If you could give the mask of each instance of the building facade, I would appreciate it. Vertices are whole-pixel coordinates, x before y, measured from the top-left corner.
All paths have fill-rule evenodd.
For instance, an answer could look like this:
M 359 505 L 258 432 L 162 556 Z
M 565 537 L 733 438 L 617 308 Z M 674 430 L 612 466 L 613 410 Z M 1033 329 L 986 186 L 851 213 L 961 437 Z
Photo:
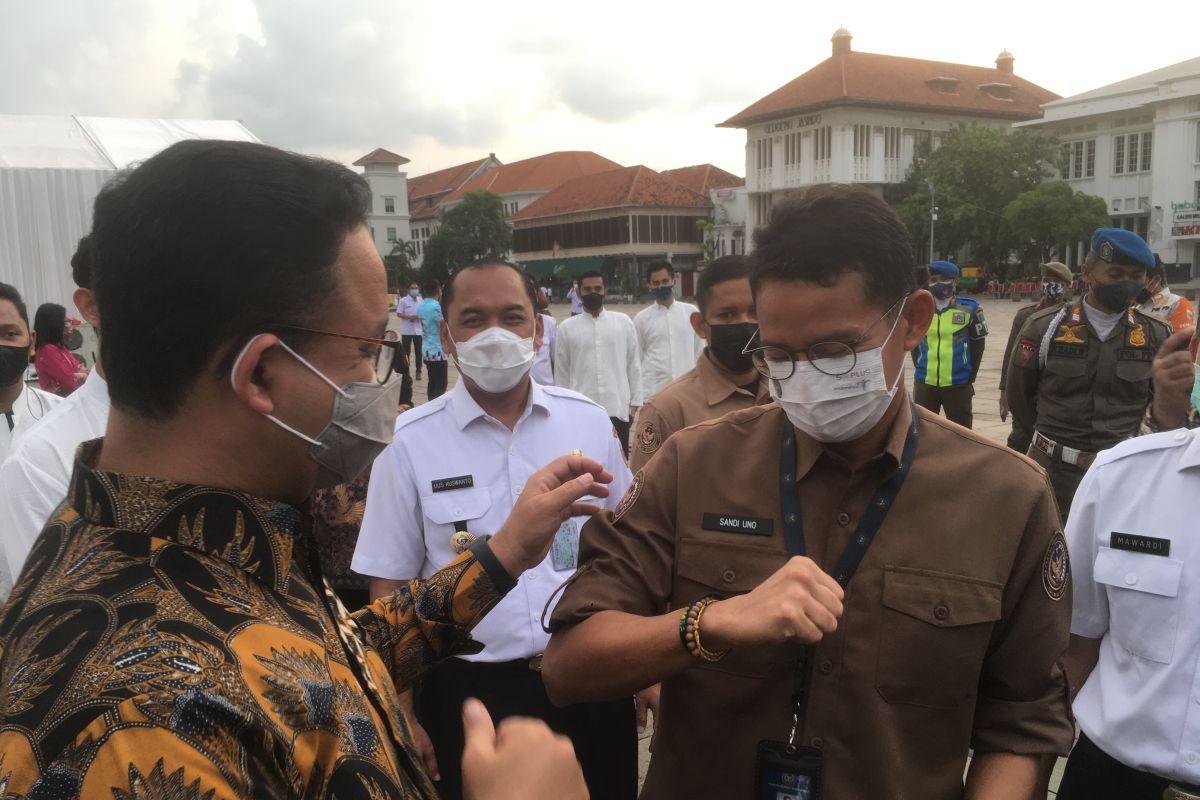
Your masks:
M 1020 125 L 1052 133 L 1062 141 L 1061 177 L 1076 190 L 1105 199 L 1113 225 L 1140 233 L 1168 267 L 1170 281 L 1179 282 L 1200 277 L 1200 57 L 1044 105 L 1044 117 Z M 1075 268 L 1087 253 L 1086 241 L 1065 247 L 1064 261 Z
M 412 237 L 410 226 L 407 177 L 406 173 L 400 171 L 400 167 L 410 162 L 407 158 L 382 148 L 378 148 L 354 162 L 355 166 L 363 166 L 363 174 L 371 189 L 371 208 L 368 217 L 368 224 L 376 247 L 381 256 L 389 255 L 397 241 L 409 241 Z
M 486 158 L 454 166 L 416 177 L 408 182 L 408 201 L 411 217 L 411 240 L 414 245 L 415 257 L 414 266 L 418 268 L 422 265 L 425 251 L 429 239 L 439 228 L 440 204 L 444 199 L 470 181 L 487 171 L 501 165 L 493 152 Z
M 719 125 L 746 130 L 746 189 L 748 205 L 744 239 L 752 240 L 754 230 L 767 222 L 775 200 L 790 191 L 827 182 L 861 184 L 881 192 L 885 184 L 902 182 L 914 158 L 925 149 L 937 147 L 943 134 L 959 124 L 974 123 L 1008 130 L 1014 122 L 1041 117 L 1041 105 L 1059 96 L 1014 74 L 1014 57 L 1005 50 L 989 68 L 852 51 L 850 33 L 843 28 L 833 34 L 832 56 Z
M 711 226 L 707 232 L 714 258 L 726 255 L 740 255 L 746 253 L 745 227 L 748 198 L 745 179 L 732 174 L 711 164 L 704 164 L 662 171 L 663 175 L 694 191 L 709 197 L 711 208 Z

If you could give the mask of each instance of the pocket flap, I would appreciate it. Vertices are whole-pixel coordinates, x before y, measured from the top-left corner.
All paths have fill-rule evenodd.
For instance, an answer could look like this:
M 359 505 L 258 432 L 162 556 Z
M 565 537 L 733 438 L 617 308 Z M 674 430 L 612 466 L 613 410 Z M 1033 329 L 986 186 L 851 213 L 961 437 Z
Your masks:
M 1150 379 L 1152 368 L 1151 362 L 1123 361 L 1117 363 L 1116 372 L 1117 376 L 1122 380 L 1130 382 L 1136 382 Z
M 676 565 L 677 576 L 708 586 L 723 595 L 750 592 L 787 563 L 787 554 L 772 550 L 733 543 L 702 540 L 684 537 L 680 539 Z
M 885 568 L 882 601 L 884 606 L 938 627 L 952 627 L 998 621 L 1001 617 L 1003 586 L 978 579 L 924 570 L 889 566 Z
M 421 496 L 422 509 L 425 516 L 435 523 L 442 524 L 452 524 L 457 521 L 476 519 L 483 516 L 491 506 L 490 492 L 487 487 L 477 487 Z
M 1097 553 L 1094 564 L 1094 576 L 1096 581 L 1117 588 L 1133 590 L 1172 598 L 1177 596 L 1183 565 L 1181 560 L 1149 554 L 1115 550 L 1101 545 Z

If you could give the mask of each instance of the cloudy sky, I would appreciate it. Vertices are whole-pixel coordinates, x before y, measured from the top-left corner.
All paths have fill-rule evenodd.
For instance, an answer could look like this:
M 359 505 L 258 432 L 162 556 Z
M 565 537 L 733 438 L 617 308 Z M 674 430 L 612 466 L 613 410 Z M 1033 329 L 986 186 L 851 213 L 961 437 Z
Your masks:
M 603 3 L 537 0 L 415 2 L 389 0 L 0 0 L 0 113 L 235 118 L 270 144 L 351 161 L 379 145 L 411 157 L 410 176 L 495 153 L 506 162 L 554 150 L 589 149 L 627 165 L 641 163 L 660 169 L 708 161 L 743 175 L 745 134 L 713 126 L 829 56 L 831 33 L 841 24 L 852 30 L 856 50 L 986 65 L 1005 47 L 1015 54 L 1017 74 L 1060 94 L 1069 95 L 1200 55 L 1188 4 L 1175 0 L 1145 7 L 1129 2 L 1066 3 L 1020 0 L 998 3 L 857 0 L 853 3 L 609 0 Z

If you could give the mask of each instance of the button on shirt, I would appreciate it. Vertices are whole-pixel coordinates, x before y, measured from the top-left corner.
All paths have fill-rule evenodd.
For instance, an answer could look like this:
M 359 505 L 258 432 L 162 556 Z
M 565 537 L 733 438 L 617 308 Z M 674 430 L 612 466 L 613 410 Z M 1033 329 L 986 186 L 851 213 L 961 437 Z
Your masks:
M 397 316 L 406 315 L 417 315 L 422 299 L 419 295 L 415 298 L 406 293 L 399 298 L 397 305 Z M 421 320 L 417 319 L 401 319 L 401 335 L 421 336 L 423 331 Z
M 694 368 L 697 360 L 704 348 L 704 341 L 697 337 L 691 326 L 690 319 L 692 313 L 698 313 L 698 307 L 679 301 L 674 301 L 668 306 L 655 303 L 639 312 L 634 320 L 640 347 L 643 378 L 643 395 L 637 404 L 641 405 L 667 384 Z
M 1100 454 L 1077 491 L 1066 531 L 1074 580 L 1072 634 L 1102 640 L 1098 662 L 1075 700 L 1074 710 L 1079 726 L 1103 751 L 1129 767 L 1193 785 L 1200 781 L 1200 622 L 1194 613 L 1200 602 L 1200 540 L 1191 499 L 1200 493 L 1200 431 L 1174 431 L 1139 437 Z
M 460 380 L 449 393 L 400 416 L 394 440 L 373 465 L 365 514 L 351 566 L 356 573 L 390 579 L 430 576 L 455 559 L 450 540 L 460 521 L 477 537 L 495 534 L 508 517 L 526 480 L 545 464 L 575 448 L 602 463 L 614 475 L 609 498 L 598 502 L 608 509 L 616 506 L 631 480 L 609 418 L 598 406 L 574 392 L 533 383 L 527 407 L 513 430 L 487 415 Z M 548 640 L 541 623 L 541 614 L 557 588 L 573 573 L 573 568 L 556 570 L 551 556 L 521 576 L 517 585 L 473 631 L 472 637 L 486 645 L 482 653 L 463 657 L 475 661 L 500 662 L 531 657 L 542 652 Z M 565 524 L 579 532 L 587 517 L 574 517 Z
M 579 392 L 604 408 L 608 416 L 628 421 L 630 405 L 639 404 L 643 393 L 638 340 L 633 321 L 624 313 L 602 310 L 595 318 L 589 313 L 580 314 L 563 321 L 558 327 L 555 349 L 555 385 Z

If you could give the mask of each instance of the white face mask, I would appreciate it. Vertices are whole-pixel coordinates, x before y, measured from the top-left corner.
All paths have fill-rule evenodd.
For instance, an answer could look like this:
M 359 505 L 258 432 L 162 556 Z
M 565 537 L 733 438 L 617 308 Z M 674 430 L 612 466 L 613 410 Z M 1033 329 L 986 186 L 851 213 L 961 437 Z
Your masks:
M 794 426 L 817 441 L 829 443 L 851 441 L 865 434 L 881 419 L 890 405 L 904 374 L 903 367 L 891 387 L 887 386 L 881 351 L 894 333 L 900 315 L 897 311 L 897 317 L 882 346 L 856 354 L 853 368 L 841 375 L 829 375 L 817 369 L 808 361 L 796 361 L 791 377 L 769 380 L 769 393 L 779 403 Z
M 502 327 L 491 327 L 473 336 L 467 342 L 455 342 L 457 353 L 455 360 L 458 369 L 478 385 L 480 389 L 490 394 L 504 393 L 515 387 L 530 370 L 534 356 L 533 337 L 523 338 Z

